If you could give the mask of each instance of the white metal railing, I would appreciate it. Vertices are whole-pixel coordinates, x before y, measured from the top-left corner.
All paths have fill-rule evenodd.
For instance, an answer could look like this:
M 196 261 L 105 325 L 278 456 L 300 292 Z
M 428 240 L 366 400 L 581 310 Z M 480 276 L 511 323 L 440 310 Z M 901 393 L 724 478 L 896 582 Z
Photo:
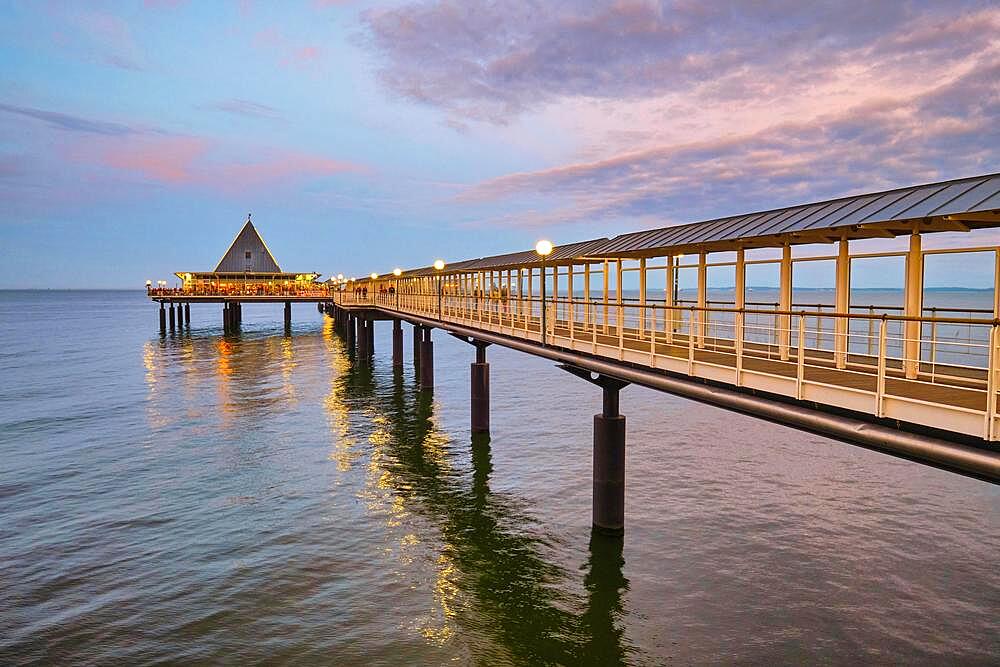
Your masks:
M 982 427 L 975 433 L 992 441 L 996 436 L 996 401 L 1000 386 L 997 323 L 994 319 L 938 316 L 940 312 L 960 312 L 971 316 L 974 311 L 936 308 L 931 316 L 911 318 L 865 307 L 868 312 L 836 313 L 823 309 L 782 311 L 772 308 L 699 307 L 695 305 L 585 300 L 575 297 L 547 299 L 545 339 L 547 343 L 611 358 L 644 363 L 653 368 L 670 369 L 696 376 L 723 377 L 740 387 L 752 380 L 766 388 L 801 400 L 845 401 L 837 392 L 870 397 L 871 412 L 880 418 L 903 413 L 910 422 L 925 419 L 918 412 L 906 411 L 895 403 L 943 408 L 945 412 L 925 410 L 927 425 L 968 433 L 967 415 L 980 414 Z M 541 299 L 475 292 L 451 293 L 402 289 L 375 293 L 336 292 L 333 299 L 343 305 L 364 304 L 541 342 Z M 916 338 L 907 337 L 907 323 L 918 322 Z M 946 421 L 950 411 L 956 414 L 954 425 Z M 858 404 L 854 398 L 848 402 L 853 410 Z

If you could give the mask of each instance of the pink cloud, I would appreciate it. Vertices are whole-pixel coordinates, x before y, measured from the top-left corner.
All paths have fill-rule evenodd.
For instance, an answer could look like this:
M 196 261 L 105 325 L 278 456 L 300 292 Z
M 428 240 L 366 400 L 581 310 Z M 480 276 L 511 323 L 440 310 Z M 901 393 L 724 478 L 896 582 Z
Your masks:
M 207 180 L 226 190 L 245 190 L 252 187 L 281 184 L 293 180 L 310 179 L 342 173 L 364 171 L 359 165 L 318 156 L 286 151 L 274 151 L 257 161 L 218 163 L 207 167 L 203 175 Z
M 167 137 L 148 137 L 134 138 L 118 142 L 100 151 L 97 157 L 102 164 L 118 169 L 138 173 L 153 181 L 170 184 L 190 183 L 196 176 L 195 163 L 204 156 L 208 148 L 208 142 L 200 137 L 169 136 Z
M 291 55 L 283 61 L 285 64 L 308 65 L 318 60 L 321 54 L 320 48 L 316 46 L 305 46 L 295 50 Z
M 305 182 L 342 173 L 365 171 L 363 166 L 322 156 L 280 149 L 233 147 L 205 137 L 172 135 L 138 135 L 122 138 L 93 136 L 82 139 L 65 150 L 66 157 L 75 162 L 107 168 L 138 181 L 164 186 L 202 188 L 233 193 L 259 188 L 278 187 L 297 182 Z

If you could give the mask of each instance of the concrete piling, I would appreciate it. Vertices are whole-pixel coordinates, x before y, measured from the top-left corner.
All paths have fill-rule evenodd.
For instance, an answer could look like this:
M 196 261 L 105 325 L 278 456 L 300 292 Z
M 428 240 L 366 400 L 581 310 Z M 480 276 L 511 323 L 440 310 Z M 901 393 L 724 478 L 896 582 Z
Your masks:
M 171 333 L 174 333 L 176 329 L 175 312 L 175 307 L 172 301 L 169 306 L 169 324 Z
M 603 393 L 603 413 L 594 416 L 593 479 L 593 497 L 592 514 L 593 526 L 596 530 L 611 534 L 622 534 L 624 529 L 625 485 L 625 446 L 626 420 L 619 410 L 619 391 L 627 384 L 611 378 L 601 378 Z
M 471 433 L 488 433 L 490 429 L 490 400 L 489 377 L 489 365 L 486 360 L 486 347 L 490 344 L 474 341 L 476 348 L 476 361 L 471 364 Z
M 291 329 L 291 302 L 287 301 L 284 304 L 284 328 L 286 333 L 290 333 Z
M 433 343 L 431 338 L 432 330 L 430 327 L 424 327 L 424 338 L 421 344 L 420 351 L 420 362 L 419 366 L 420 384 L 421 391 L 429 391 L 433 390 L 434 384 Z
M 185 316 L 185 320 L 189 329 L 190 329 L 191 323 L 190 303 L 184 303 Z
M 161 335 L 166 335 L 166 315 L 165 308 L 163 302 L 160 302 L 159 315 L 159 326 Z
M 413 362 L 415 371 L 419 380 L 420 355 L 423 342 L 423 327 L 420 325 L 414 324 L 412 333 L 413 337 Z
M 403 367 L 403 333 L 400 319 L 393 319 L 393 336 L 392 361 L 394 369 Z

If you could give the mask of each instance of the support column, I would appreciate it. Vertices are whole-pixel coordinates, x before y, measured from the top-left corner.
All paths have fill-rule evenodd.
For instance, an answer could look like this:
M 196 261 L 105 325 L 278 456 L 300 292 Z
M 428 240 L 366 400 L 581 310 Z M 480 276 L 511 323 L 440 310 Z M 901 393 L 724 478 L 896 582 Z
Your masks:
M 779 288 L 779 310 L 790 311 L 792 306 L 792 272 L 791 245 L 787 243 L 782 248 L 782 257 L 780 263 Z M 780 359 L 784 361 L 789 360 L 789 349 L 791 337 L 791 319 L 789 315 L 780 315 L 777 319 L 779 350 Z
M 842 238 L 839 243 L 838 254 L 836 262 L 835 297 L 835 312 L 839 315 L 845 315 L 849 313 L 850 301 L 850 266 L 849 243 L 846 238 Z M 846 368 L 849 351 L 848 347 L 849 321 L 846 317 L 836 317 L 834 324 L 835 360 L 837 368 L 841 369 Z
M 418 380 L 419 378 L 420 356 L 423 340 L 423 327 L 414 323 L 412 332 L 413 344 L 413 361 Z
M 189 329 L 190 329 L 191 323 L 190 303 L 184 303 L 185 315 L 185 320 Z
M 375 321 L 370 315 L 366 320 L 367 348 L 369 357 L 373 356 L 375 352 L 375 334 L 374 325 Z
M 604 305 L 603 310 L 603 333 L 608 334 L 609 306 L 609 261 L 604 259 L 603 266 L 602 276 L 603 282 L 603 298 L 602 300 Z
M 923 276 L 923 259 L 920 234 L 915 229 L 910 238 L 909 250 L 906 260 L 906 281 L 904 293 L 905 305 L 905 315 L 909 317 L 918 318 L 922 316 Z M 904 363 L 905 375 L 907 379 L 917 379 L 919 370 L 921 326 L 921 321 L 906 321 L 904 329 Z
M 617 303 L 616 319 L 617 331 L 621 337 L 621 332 L 624 328 L 625 317 L 623 291 L 623 259 L 615 259 L 616 267 L 616 280 L 615 284 L 616 292 L 616 305 Z
M 472 341 L 476 348 L 476 361 L 471 364 L 471 433 L 488 433 L 490 429 L 490 401 L 489 378 L 489 365 L 486 360 L 486 347 L 490 344 L 478 341 Z
M 177 308 L 178 322 L 178 326 L 179 330 L 183 331 L 185 323 L 184 316 L 183 304 L 178 304 Z
M 347 316 L 347 341 L 349 350 L 354 350 L 357 344 L 357 318 L 348 311 Z
M 159 326 L 161 335 L 166 335 L 166 312 L 165 307 L 162 301 L 159 304 Z
M 393 335 L 392 358 L 392 363 L 394 368 L 402 368 L 403 364 L 403 333 L 400 319 L 393 319 Z
M 601 375 L 594 379 L 589 371 L 562 364 L 563 369 L 602 388 L 603 394 L 602 413 L 594 415 L 592 524 L 596 531 L 620 536 L 624 531 L 625 485 L 625 445 L 626 419 L 620 412 L 620 391 L 630 383 L 612 377 Z
M 222 314 L 224 335 L 228 336 L 231 332 L 231 321 L 229 307 L 229 302 L 224 302 Z
M 291 302 L 286 301 L 284 304 L 284 326 L 286 333 L 290 333 L 291 327 Z
M 644 337 L 647 319 L 646 302 L 647 279 L 646 270 L 647 261 L 644 257 L 639 260 L 639 302 L 640 306 L 639 331 L 640 338 Z
M 169 306 L 169 320 L 170 332 L 174 333 L 176 328 L 175 313 L 175 307 L 172 301 Z
M 424 327 L 424 338 L 421 344 L 420 359 L 420 390 L 433 390 L 434 383 L 433 344 L 431 336 L 432 330 L 430 327 Z
M 369 329 L 367 317 L 362 316 L 357 318 L 357 357 L 363 363 L 367 363 L 370 357 L 369 336 Z
M 706 333 L 708 316 L 708 312 L 704 310 L 707 306 L 707 253 L 701 250 L 699 254 L 697 270 L 697 306 L 699 310 L 697 312 L 698 323 L 697 330 L 697 344 L 699 348 L 704 346 L 704 341 Z
M 664 298 L 666 318 L 665 325 L 665 342 L 669 344 L 673 342 L 673 334 L 676 326 L 675 322 L 677 315 L 672 308 L 675 304 L 674 284 L 675 280 L 675 261 L 673 255 L 667 255 L 665 259 L 665 283 Z
M 734 317 L 734 346 L 737 357 L 737 372 L 740 373 L 742 362 L 742 354 L 745 337 L 745 315 L 743 311 L 746 306 L 746 274 L 745 251 L 743 247 L 736 249 L 734 295 L 734 307 L 738 310 Z

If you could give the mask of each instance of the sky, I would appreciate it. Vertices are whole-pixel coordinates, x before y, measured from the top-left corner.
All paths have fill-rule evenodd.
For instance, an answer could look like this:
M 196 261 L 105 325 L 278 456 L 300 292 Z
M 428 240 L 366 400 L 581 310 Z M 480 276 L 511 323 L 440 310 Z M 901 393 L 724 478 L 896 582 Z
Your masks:
M 284 271 L 361 275 L 530 248 L 541 237 L 557 244 L 896 187 L 1000 171 L 1000 8 L 989 2 L 722 2 L 622 0 L 616 2 L 432 0 L 370 3 L 330 0 L 290 2 L 148 0 L 131 2 L 7 2 L 0 6 L 0 288 L 130 288 L 183 271 L 212 270 L 249 213 Z M 1000 243 L 1000 234 L 983 232 L 985 243 Z

